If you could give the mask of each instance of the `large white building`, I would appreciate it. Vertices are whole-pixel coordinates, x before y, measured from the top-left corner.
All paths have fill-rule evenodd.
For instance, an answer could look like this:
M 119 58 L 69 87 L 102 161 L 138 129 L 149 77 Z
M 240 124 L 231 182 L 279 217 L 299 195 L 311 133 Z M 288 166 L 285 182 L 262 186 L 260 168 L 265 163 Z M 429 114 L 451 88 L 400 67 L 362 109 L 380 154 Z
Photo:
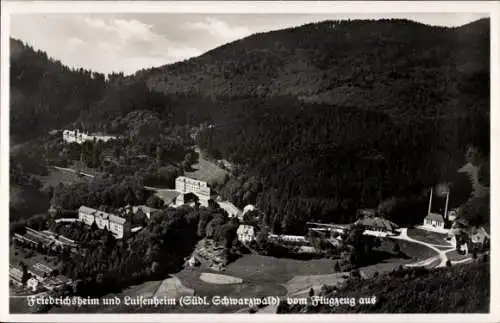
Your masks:
M 81 206 L 78 211 L 79 220 L 90 226 L 95 222 L 99 229 L 106 229 L 112 232 L 116 239 L 122 239 L 124 232 L 124 225 L 126 221 L 124 218 L 118 216 L 85 206 Z
M 63 133 L 63 141 L 70 143 L 74 142 L 80 144 L 86 141 L 102 141 L 106 142 L 112 139 L 116 139 L 116 136 L 104 135 L 100 135 L 96 134 L 90 135 L 89 134 L 85 132 L 81 132 L 77 129 L 73 130 L 64 130 Z
M 196 195 L 199 199 L 199 203 L 203 206 L 208 206 L 208 202 L 211 198 L 211 191 L 206 182 L 197 180 L 183 176 L 181 176 L 176 179 L 175 186 L 175 190 L 182 194 L 176 198 L 179 200 L 176 204 L 182 203 L 185 194 L 191 193 Z

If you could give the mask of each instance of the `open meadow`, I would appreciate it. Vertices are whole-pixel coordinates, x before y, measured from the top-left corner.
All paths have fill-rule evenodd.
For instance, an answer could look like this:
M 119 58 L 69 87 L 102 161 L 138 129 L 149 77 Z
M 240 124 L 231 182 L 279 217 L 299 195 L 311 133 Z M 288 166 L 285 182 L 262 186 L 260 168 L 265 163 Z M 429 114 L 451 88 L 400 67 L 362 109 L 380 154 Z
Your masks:
M 197 163 L 191 166 L 191 170 L 185 172 L 185 176 L 199 180 L 209 182 L 222 182 L 224 178 L 228 173 L 228 172 L 217 165 L 213 162 L 205 158 L 200 153 L 199 159 Z
M 445 239 L 448 235 L 441 233 L 428 231 L 416 228 L 409 228 L 407 231 L 408 236 L 411 238 L 428 243 L 432 244 L 443 245 L 447 245 L 448 243 Z
M 280 258 L 252 254 L 244 256 L 229 264 L 223 274 L 207 268 L 203 263 L 200 267 L 185 268 L 162 281 L 152 281 L 130 287 L 119 293 L 110 294 L 105 297 L 144 296 L 142 297 L 160 296 L 177 297 L 181 295 L 192 295 L 211 298 L 215 296 L 246 297 L 260 297 L 273 296 L 300 295 L 308 292 L 311 287 L 317 290 L 323 285 L 334 286 L 344 281 L 344 273 L 334 272 L 337 260 L 325 259 L 300 260 L 285 258 Z M 54 313 L 67 313 L 71 312 L 88 313 L 96 312 L 101 313 L 123 313 L 127 312 L 144 313 L 231 313 L 239 311 L 245 312 L 246 306 L 219 306 L 211 304 L 193 307 L 169 306 L 121 306 L 85 306 L 78 308 L 67 309 L 59 308 L 53 309 Z M 376 272 L 382 273 L 391 271 L 403 264 L 425 260 L 437 254 L 431 249 L 408 241 L 398 241 L 402 253 L 398 256 L 394 254 L 376 264 L 360 268 L 363 277 L 371 277 Z M 394 246 L 393 242 L 385 240 L 377 250 L 389 252 Z

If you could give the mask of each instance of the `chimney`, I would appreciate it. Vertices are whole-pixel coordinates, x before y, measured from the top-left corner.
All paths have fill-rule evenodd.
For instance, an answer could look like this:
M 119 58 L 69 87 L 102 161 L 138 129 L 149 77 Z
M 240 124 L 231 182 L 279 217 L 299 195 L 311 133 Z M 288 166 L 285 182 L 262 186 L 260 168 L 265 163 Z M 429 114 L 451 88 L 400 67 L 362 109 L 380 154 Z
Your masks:
M 433 195 L 433 187 L 431 187 L 429 202 L 428 211 L 427 216 L 429 216 L 431 212 L 432 199 Z

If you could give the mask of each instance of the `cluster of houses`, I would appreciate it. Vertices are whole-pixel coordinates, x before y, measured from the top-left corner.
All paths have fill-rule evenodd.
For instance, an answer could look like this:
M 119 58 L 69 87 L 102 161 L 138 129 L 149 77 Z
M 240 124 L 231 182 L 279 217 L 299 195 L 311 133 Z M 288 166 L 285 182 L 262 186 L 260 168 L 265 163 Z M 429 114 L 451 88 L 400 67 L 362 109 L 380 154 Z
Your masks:
M 23 234 L 15 233 L 13 236 L 13 240 L 18 242 L 24 245 L 28 245 L 34 249 L 41 247 L 48 249 L 56 250 L 60 248 L 66 247 L 73 251 L 79 245 L 73 240 L 68 238 L 61 235 L 57 235 L 47 230 L 45 231 L 38 231 L 28 227 L 26 227 L 26 232 Z
M 59 275 L 56 270 L 42 263 L 38 262 L 27 268 L 27 272 L 30 277 L 23 283 L 24 274 L 22 269 L 11 264 L 9 268 L 9 278 L 12 283 L 17 286 L 25 286 L 33 292 L 39 292 L 45 290 L 51 291 L 71 284 L 72 280 L 63 275 Z
M 116 136 L 107 135 L 99 134 L 89 134 L 86 132 L 81 132 L 79 129 L 71 130 L 65 129 L 67 130 L 63 130 L 62 135 L 63 141 L 67 142 L 68 143 L 75 143 L 82 144 L 83 142 L 90 141 L 101 141 L 106 142 L 113 139 L 116 139 Z
M 450 194 L 449 190 L 445 190 L 443 194 L 446 200 L 443 214 L 431 212 L 433 200 L 435 193 L 433 188 L 431 188 L 429 199 L 429 203 L 427 216 L 424 219 L 423 224 L 419 228 L 424 230 L 441 233 L 448 235 L 448 241 L 459 250 L 466 254 L 468 254 L 471 247 L 484 247 L 489 241 L 490 237 L 484 227 L 472 227 L 466 230 L 461 227 L 468 227 L 468 223 L 462 226 L 458 217 L 461 208 L 459 208 L 448 210 L 449 194 Z M 460 236 L 464 234 L 469 238 L 464 240 L 460 239 Z M 463 173 L 468 165 L 468 164 L 458 171 Z M 457 247 L 458 240 L 463 241 Z

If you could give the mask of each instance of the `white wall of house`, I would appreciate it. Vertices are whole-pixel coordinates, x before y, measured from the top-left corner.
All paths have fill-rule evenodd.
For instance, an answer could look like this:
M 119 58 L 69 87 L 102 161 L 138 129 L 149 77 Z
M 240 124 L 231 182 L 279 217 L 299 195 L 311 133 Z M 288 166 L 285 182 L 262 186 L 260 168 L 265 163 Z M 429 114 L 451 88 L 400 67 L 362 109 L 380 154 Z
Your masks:
M 238 240 L 244 243 L 249 243 L 255 240 L 255 233 L 254 228 L 253 226 L 245 225 L 240 225 L 237 230 L 237 234 Z

